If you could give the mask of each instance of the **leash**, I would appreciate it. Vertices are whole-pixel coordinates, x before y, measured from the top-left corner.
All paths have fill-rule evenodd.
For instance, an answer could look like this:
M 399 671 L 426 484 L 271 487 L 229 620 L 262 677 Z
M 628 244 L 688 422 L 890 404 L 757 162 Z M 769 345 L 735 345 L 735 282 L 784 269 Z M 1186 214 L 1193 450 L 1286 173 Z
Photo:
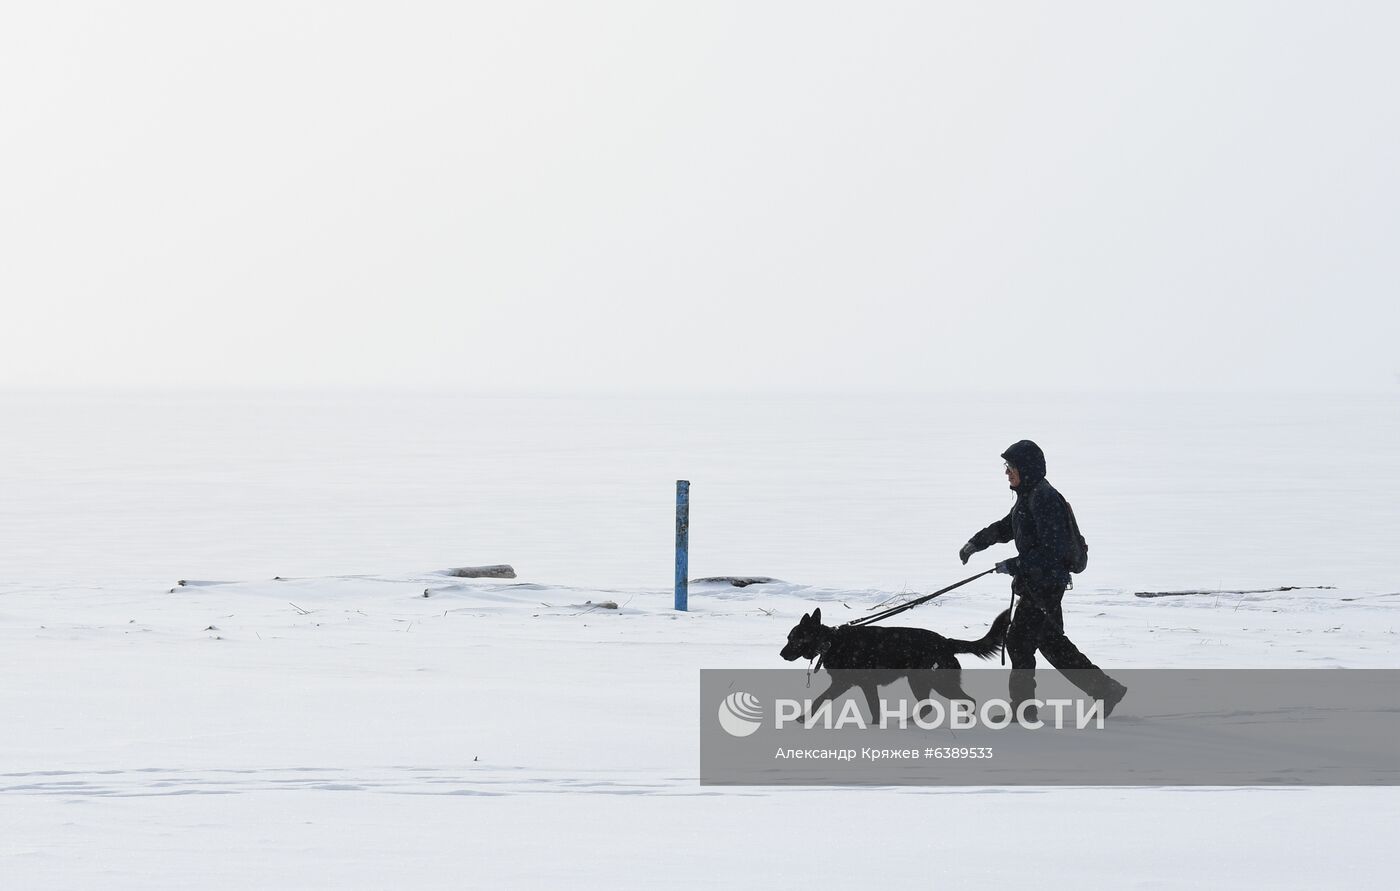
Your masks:
M 1004 633 L 1001 644 L 1001 652 L 1000 659 L 1001 665 L 1005 666 L 1006 652 L 1006 644 L 1005 640 L 1006 636 Z M 1016 595 L 1014 591 L 1011 593 L 1009 611 L 1011 611 L 1014 619 L 1014 611 L 1016 603 Z
M 820 647 L 817 657 L 809 664 L 806 677 L 806 687 L 810 689 L 812 675 L 816 672 L 821 671 L 824 663 L 825 655 L 834 643 L 834 640 L 829 640 Z M 833 629 L 833 635 L 838 629 Z
M 870 616 L 859 618 L 846 623 L 839 627 L 856 627 L 876 622 L 913 608 L 941 595 L 967 584 L 986 575 L 996 572 L 995 567 L 916 599 Z

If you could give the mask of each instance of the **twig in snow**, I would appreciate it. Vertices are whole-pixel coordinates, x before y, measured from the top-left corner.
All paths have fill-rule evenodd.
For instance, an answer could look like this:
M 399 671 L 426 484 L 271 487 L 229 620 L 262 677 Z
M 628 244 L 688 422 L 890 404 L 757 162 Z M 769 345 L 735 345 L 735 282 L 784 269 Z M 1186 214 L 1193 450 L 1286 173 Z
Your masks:
M 906 602 L 918 592 L 901 591 L 900 593 L 893 595 L 885 600 L 872 606 L 867 608 L 867 611 L 873 611 L 894 603 L 897 601 Z M 940 601 L 934 605 L 942 605 Z
M 301 615 L 308 615 L 311 611 L 306 610 L 300 607 L 296 604 L 289 601 L 289 604 L 295 608 Z
M 883 607 L 900 597 L 905 596 L 904 592 L 900 592 L 873 606 L 868 608 L 868 611 L 872 611 Z

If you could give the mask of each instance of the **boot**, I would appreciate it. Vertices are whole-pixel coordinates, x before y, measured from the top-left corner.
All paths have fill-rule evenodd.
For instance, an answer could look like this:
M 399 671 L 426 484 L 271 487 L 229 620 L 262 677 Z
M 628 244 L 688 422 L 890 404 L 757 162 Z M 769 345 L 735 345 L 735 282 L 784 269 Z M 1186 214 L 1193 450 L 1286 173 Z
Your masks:
M 992 715 L 999 723 L 1003 718 L 1009 723 L 1013 722 L 1025 725 L 1034 725 L 1038 720 L 1038 707 L 1034 705 L 1027 706 L 1024 711 L 1024 720 L 1021 719 L 1021 702 L 1012 703 L 1009 714 L 1000 710 Z
M 1104 704 L 1104 712 L 1105 718 L 1111 716 L 1114 710 L 1124 697 L 1128 688 L 1124 684 L 1109 678 L 1105 694 L 1101 697 Z

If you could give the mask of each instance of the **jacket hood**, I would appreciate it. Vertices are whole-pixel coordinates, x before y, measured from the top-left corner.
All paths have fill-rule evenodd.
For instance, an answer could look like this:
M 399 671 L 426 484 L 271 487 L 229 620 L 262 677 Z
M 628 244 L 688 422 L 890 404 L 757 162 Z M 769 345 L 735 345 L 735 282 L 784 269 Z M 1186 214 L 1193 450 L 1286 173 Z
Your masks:
M 1027 490 L 1046 477 L 1046 463 L 1044 453 L 1037 444 L 1029 440 L 1020 440 L 1009 447 L 1000 456 L 1017 469 L 1021 478 L 1021 485 L 1014 488 Z

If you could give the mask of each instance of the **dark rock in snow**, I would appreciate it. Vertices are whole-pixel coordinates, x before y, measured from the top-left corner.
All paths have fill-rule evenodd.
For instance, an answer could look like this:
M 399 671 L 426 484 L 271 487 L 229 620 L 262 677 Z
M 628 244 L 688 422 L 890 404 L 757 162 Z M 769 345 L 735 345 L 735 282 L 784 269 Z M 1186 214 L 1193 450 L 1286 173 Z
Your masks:
M 483 566 L 451 568 L 443 571 L 442 574 L 452 577 L 463 578 L 500 578 L 513 579 L 517 576 L 512 566 L 504 564 Z
M 690 580 L 692 584 L 715 583 L 728 583 L 735 587 L 743 588 L 750 585 L 771 583 L 778 580 L 767 577 L 722 576 Z

